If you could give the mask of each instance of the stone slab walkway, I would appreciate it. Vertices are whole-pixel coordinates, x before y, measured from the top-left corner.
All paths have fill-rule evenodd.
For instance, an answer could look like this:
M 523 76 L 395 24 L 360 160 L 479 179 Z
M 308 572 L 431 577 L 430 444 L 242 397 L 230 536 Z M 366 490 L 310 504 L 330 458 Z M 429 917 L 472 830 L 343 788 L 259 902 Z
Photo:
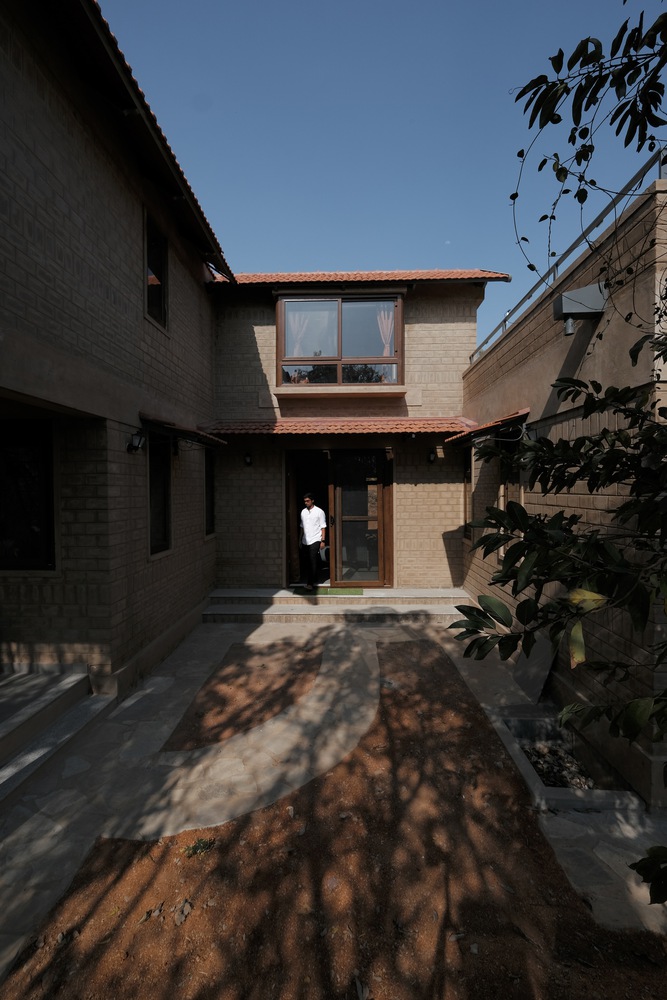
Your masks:
M 437 640 L 457 666 L 479 701 L 491 712 L 522 700 L 522 693 L 502 665 L 479 666 L 464 660 L 454 637 L 438 626 L 329 624 L 321 668 L 311 689 L 299 702 L 249 732 L 235 736 L 219 746 L 185 752 L 161 752 L 161 748 L 195 694 L 234 643 L 288 647 L 321 635 L 322 624 L 314 618 L 312 623 L 212 624 L 199 626 L 130 697 L 123 702 L 90 733 L 80 738 L 32 779 L 0 824 L 0 974 L 63 892 L 98 836 L 149 839 L 222 823 L 270 803 L 332 768 L 355 747 L 372 723 L 377 708 L 381 683 L 376 648 L 377 641 L 402 642 L 418 637 Z M 664 907 L 649 907 L 647 890 L 626 866 L 650 840 L 667 843 L 667 823 L 644 816 L 565 809 L 542 816 L 542 826 L 572 883 L 590 901 L 595 917 L 609 926 L 632 926 L 667 931 Z

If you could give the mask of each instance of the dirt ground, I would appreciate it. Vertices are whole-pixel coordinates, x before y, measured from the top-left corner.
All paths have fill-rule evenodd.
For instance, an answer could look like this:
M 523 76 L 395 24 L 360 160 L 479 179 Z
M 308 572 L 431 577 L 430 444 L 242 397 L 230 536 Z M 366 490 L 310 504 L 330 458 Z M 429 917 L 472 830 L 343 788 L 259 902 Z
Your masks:
M 98 840 L 67 893 L 48 916 L 0 989 L 0 1000 L 60 997 L 70 1000 L 376 1000 L 484 1000 L 490 998 L 618 1000 L 667 997 L 666 939 L 646 933 L 618 933 L 601 930 L 570 886 L 539 831 L 521 779 L 477 704 L 437 644 L 419 640 L 378 646 L 384 686 L 375 722 L 358 747 L 330 772 L 273 805 L 226 824 L 149 843 Z M 224 702 L 232 713 L 252 714 L 251 697 L 261 706 L 257 677 L 268 686 L 285 684 L 285 674 L 256 666 L 254 680 L 235 695 L 227 687 L 217 700 L 214 680 L 169 746 L 196 744 L 206 728 L 194 726 Z M 312 681 L 313 654 L 303 656 L 293 694 Z M 214 731 L 229 733 L 220 714 Z M 217 682 L 227 685 L 224 664 Z

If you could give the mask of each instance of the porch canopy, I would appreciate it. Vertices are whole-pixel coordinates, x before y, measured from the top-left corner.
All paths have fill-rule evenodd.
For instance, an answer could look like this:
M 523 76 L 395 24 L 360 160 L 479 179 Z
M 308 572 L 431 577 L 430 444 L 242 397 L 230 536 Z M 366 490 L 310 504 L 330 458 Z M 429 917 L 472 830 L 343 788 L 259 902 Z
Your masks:
M 455 442 L 459 445 L 468 446 L 474 443 L 477 438 L 487 435 L 491 431 L 501 431 L 525 423 L 530 411 L 528 407 L 481 424 L 470 421 L 471 426 L 449 438 L 449 443 Z
M 236 435 L 355 435 L 386 435 L 405 434 L 413 436 L 420 434 L 446 434 L 449 438 L 453 435 L 458 437 L 470 432 L 477 426 L 474 421 L 461 417 L 427 418 L 401 417 L 291 417 L 282 417 L 271 420 L 259 421 L 243 420 L 214 422 L 201 429 L 207 433 L 227 438 Z

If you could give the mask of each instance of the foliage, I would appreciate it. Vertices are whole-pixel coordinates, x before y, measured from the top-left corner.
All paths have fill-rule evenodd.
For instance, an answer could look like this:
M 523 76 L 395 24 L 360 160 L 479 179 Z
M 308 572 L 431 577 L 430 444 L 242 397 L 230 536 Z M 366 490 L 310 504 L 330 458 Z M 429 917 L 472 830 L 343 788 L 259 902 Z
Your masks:
M 486 557 L 497 552 L 502 559 L 490 582 L 511 595 L 512 601 L 489 595 L 478 597 L 478 606 L 460 605 L 461 619 L 452 625 L 467 644 L 464 655 L 482 659 L 495 649 L 503 660 L 520 650 L 529 655 L 539 634 L 547 634 L 555 647 L 566 647 L 571 665 L 600 671 L 604 679 L 621 680 L 632 673 L 631 661 L 592 661 L 587 650 L 587 625 L 595 616 L 623 613 L 639 639 L 647 625 L 656 600 L 667 603 L 667 410 L 659 403 L 655 385 L 616 387 L 574 378 L 559 378 L 554 384 L 558 400 L 572 403 L 584 419 L 594 416 L 599 430 L 572 440 L 524 437 L 510 455 L 501 444 L 484 444 L 477 457 L 500 462 L 504 479 L 521 476 L 528 487 L 544 495 L 600 493 L 619 498 L 602 523 L 589 523 L 580 515 L 553 508 L 535 515 L 517 502 L 487 509 L 485 517 L 473 525 L 484 532 L 473 545 Z M 620 25 L 607 52 L 598 38 L 582 38 L 567 59 L 561 49 L 550 59 L 553 75 L 539 74 L 516 95 L 538 135 L 569 120 L 568 155 L 555 153 L 539 160 L 538 172 L 550 164 L 559 191 L 550 210 L 541 217 L 551 230 L 559 200 L 569 194 L 583 207 L 591 190 L 600 188 L 591 173 L 599 127 L 610 126 L 625 146 L 652 151 L 660 144 L 654 131 L 666 123 L 662 116 L 667 45 L 667 13 L 661 13 L 647 28 L 642 12 L 632 25 L 629 18 Z M 581 725 L 605 719 L 612 734 L 634 740 L 642 733 L 660 740 L 667 732 L 667 690 L 648 697 L 599 705 L 569 705 L 561 712 L 561 723 L 576 717 Z M 667 296 L 659 291 L 653 316 L 640 323 L 630 312 L 624 322 L 648 330 L 629 352 L 634 366 L 642 350 L 651 347 L 656 367 L 667 359 L 667 337 L 662 330 Z M 667 902 L 667 848 L 657 847 L 632 866 L 650 886 L 651 902 Z M 609 292 L 635 275 L 634 265 L 615 274 L 606 261 L 600 271 Z M 662 639 L 648 650 L 655 669 L 667 662 L 667 639 Z M 520 149 L 521 173 L 528 153 Z M 645 246 L 652 251 L 655 238 Z
M 567 58 L 561 48 L 550 58 L 551 72 L 538 75 L 518 91 L 515 100 L 522 103 L 534 136 L 527 148 L 517 151 L 521 163 L 517 188 L 510 196 L 513 207 L 515 233 L 530 270 L 537 272 L 538 268 L 525 251 L 529 239 L 520 233 L 517 205 L 523 174 L 534 152 L 539 158 L 537 172 L 550 169 L 556 184 L 556 194 L 550 207 L 541 216 L 539 221 L 548 227 L 547 244 L 549 258 L 558 257 L 553 245 L 558 209 L 563 198 L 573 198 L 581 211 L 592 193 L 607 197 L 611 203 L 618 193 L 606 185 L 603 177 L 593 177 L 596 150 L 603 129 L 611 128 L 626 148 L 653 153 L 662 147 L 658 131 L 664 124 L 664 74 L 667 61 L 667 13 L 662 12 L 647 26 L 643 10 L 635 19 L 625 18 L 607 48 L 599 38 L 588 37 L 579 41 Z M 601 269 L 610 292 L 629 276 L 617 272 L 612 258 Z M 561 133 L 566 150 L 547 153 L 541 151 L 546 133 Z M 652 323 L 653 317 L 648 316 L 633 324 L 639 327 Z M 627 192 L 630 198 L 638 190 Z
M 644 882 L 650 884 L 650 903 L 667 903 L 667 848 L 660 846 L 649 848 L 646 857 L 637 862 L 630 864 L 630 868 L 636 870 Z
M 182 850 L 182 851 L 188 859 L 206 853 L 211 850 L 215 843 L 215 839 L 213 838 L 208 839 L 200 837 L 190 845 L 186 845 Z

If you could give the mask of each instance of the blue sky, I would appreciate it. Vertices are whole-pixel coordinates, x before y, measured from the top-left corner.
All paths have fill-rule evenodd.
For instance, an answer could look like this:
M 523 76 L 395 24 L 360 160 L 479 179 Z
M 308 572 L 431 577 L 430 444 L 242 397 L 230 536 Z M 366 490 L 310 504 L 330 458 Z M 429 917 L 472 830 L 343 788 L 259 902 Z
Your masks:
M 430 268 L 482 268 L 512 273 L 511 285 L 490 284 L 478 318 L 480 341 L 535 282 L 516 244 L 509 196 L 516 188 L 519 163 L 516 153 L 531 140 L 513 91 L 548 68 L 548 57 L 562 47 L 567 56 L 580 38 L 591 34 L 607 40 L 624 18 L 642 8 L 651 19 L 663 8 L 660 0 L 622 5 L 621 0 L 413 0 L 409 5 L 392 0 L 341 0 L 334 4 L 262 0 L 101 0 L 102 10 L 222 246 L 234 271 L 367 270 Z M 533 168 L 527 172 L 518 204 L 524 247 L 538 266 L 546 265 L 545 232 L 536 220 L 547 211 L 555 192 L 551 172 L 535 173 L 539 157 L 566 147 L 553 136 L 538 140 Z M 609 139 L 597 181 L 620 187 L 637 170 L 643 159 Z M 563 213 L 554 248 L 563 251 L 579 231 L 578 212 Z

